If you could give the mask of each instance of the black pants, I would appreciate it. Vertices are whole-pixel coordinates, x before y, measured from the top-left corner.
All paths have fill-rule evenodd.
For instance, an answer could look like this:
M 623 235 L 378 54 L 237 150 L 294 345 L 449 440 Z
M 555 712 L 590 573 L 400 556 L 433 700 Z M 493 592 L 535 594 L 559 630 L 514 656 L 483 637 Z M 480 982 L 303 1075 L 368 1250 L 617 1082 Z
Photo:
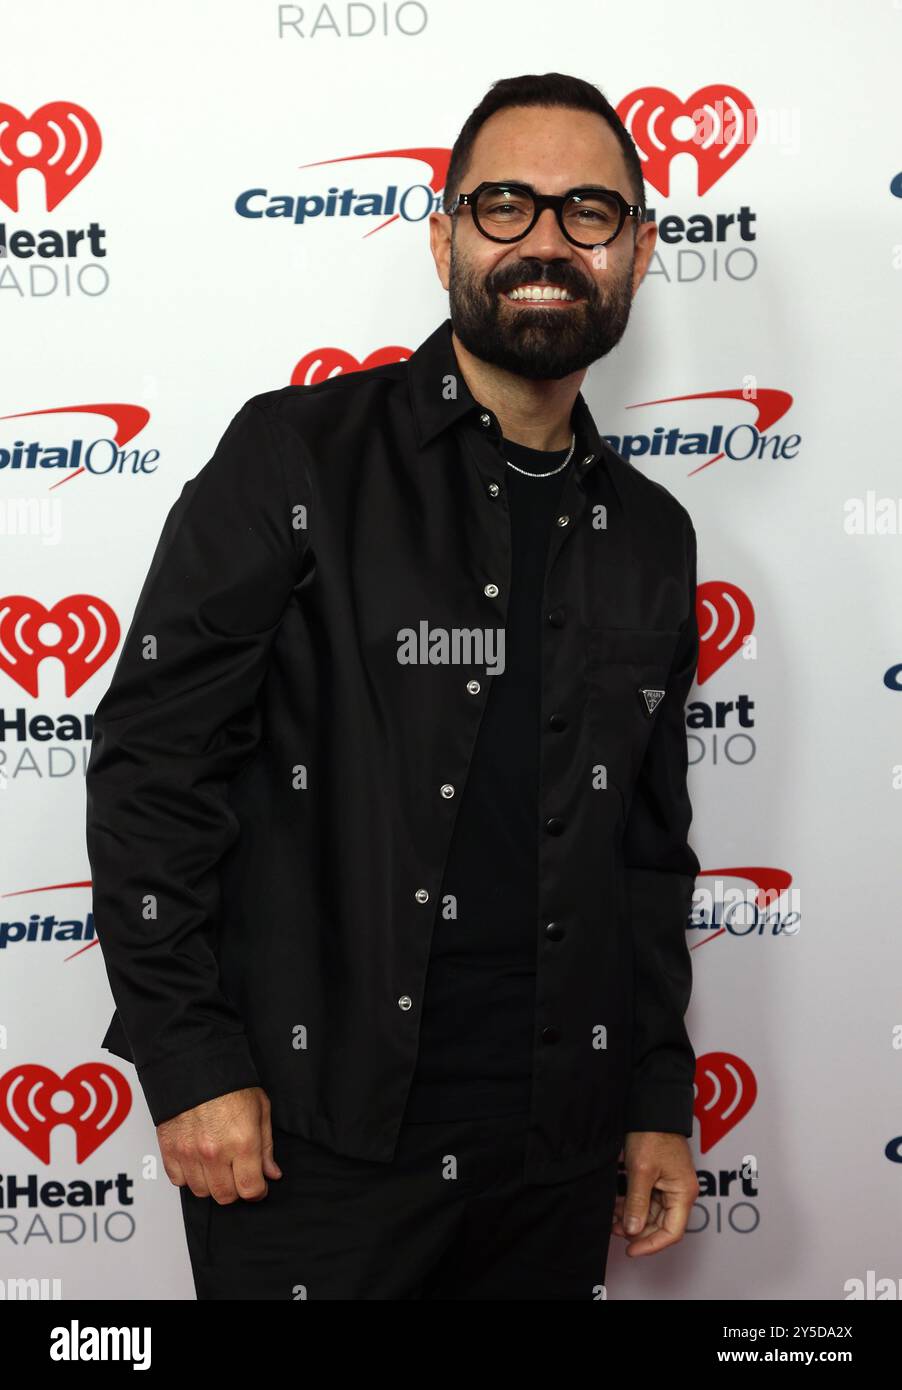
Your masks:
M 528 1186 L 522 1181 L 527 1122 L 522 1116 L 449 1122 L 404 1123 L 394 1161 L 386 1164 L 335 1155 L 306 1140 L 274 1128 L 274 1155 L 283 1172 L 261 1201 L 222 1205 L 179 1188 L 197 1299 L 507 1299 L 601 1299 L 616 1192 L 617 1161 L 578 1178 L 547 1186 Z

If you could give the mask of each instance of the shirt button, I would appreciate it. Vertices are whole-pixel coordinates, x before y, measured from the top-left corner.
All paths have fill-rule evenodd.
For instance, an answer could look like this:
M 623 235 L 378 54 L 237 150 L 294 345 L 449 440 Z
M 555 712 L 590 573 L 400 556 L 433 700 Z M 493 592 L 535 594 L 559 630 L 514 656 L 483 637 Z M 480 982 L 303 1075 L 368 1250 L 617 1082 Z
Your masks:
M 564 514 L 557 517 L 557 525 L 562 528 L 568 524 L 570 519 L 568 514 Z
M 565 828 L 565 823 L 561 818 L 552 817 L 545 821 L 544 828 L 547 833 L 556 836 L 561 834 Z
M 490 597 L 495 597 L 499 594 L 499 589 L 497 585 L 493 583 L 489 583 L 484 586 L 484 593 Z
M 408 995 L 403 995 L 398 999 L 398 1004 L 401 1009 L 405 1011 L 409 1010 L 412 1006 L 412 999 Z
M 556 1044 L 560 1039 L 560 1032 L 558 1028 L 550 1026 L 543 1029 L 541 1035 L 542 1041 L 547 1044 Z
M 492 418 L 490 414 L 483 412 L 479 417 L 480 422 L 483 427 L 488 428 L 492 422 Z
M 564 609 L 560 608 L 556 608 L 548 612 L 547 616 L 547 620 L 552 627 L 559 628 L 563 627 L 566 621 Z
M 423 888 L 416 890 L 415 897 L 417 902 L 424 905 L 429 899 L 429 894 L 428 890 Z
M 548 723 L 551 728 L 556 731 L 561 731 L 567 728 L 568 721 L 561 714 L 553 714 L 548 718 Z
M 479 693 L 481 688 L 480 684 L 477 680 L 472 680 L 467 683 L 467 690 L 470 694 L 474 695 Z
M 562 924 L 554 921 L 545 924 L 545 936 L 550 940 L 557 941 L 562 940 L 565 934 L 565 930 Z
M 455 789 L 453 785 L 449 784 L 443 784 L 440 789 L 442 797 L 446 799 L 449 799 L 453 797 L 455 793 Z
M 491 497 L 497 497 L 500 492 L 500 487 L 498 483 L 493 482 L 488 485 L 488 492 Z

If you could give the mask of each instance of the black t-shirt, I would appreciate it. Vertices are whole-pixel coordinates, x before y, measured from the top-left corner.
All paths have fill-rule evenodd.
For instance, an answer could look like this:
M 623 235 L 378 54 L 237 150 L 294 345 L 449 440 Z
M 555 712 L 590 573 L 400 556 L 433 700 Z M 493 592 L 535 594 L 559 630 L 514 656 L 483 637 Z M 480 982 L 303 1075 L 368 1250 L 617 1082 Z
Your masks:
M 541 478 L 564 461 L 569 450 L 541 451 L 503 440 L 503 457 L 532 476 L 505 468 L 511 523 L 512 558 L 502 674 L 483 676 L 491 685 L 451 840 L 432 939 L 419 1037 L 418 1059 L 404 1120 L 447 1120 L 529 1113 L 535 1026 L 535 981 L 538 935 L 538 823 L 542 602 L 549 535 L 557 517 L 562 488 L 578 449 L 564 469 Z M 445 904 L 453 894 L 451 912 Z

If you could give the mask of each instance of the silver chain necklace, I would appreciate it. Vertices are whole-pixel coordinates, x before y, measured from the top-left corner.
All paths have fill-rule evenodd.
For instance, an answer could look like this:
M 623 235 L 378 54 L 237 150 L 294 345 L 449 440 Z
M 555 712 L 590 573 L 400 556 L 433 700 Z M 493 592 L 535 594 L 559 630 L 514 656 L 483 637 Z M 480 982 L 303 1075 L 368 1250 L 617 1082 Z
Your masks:
M 561 464 L 554 468 L 542 473 L 537 473 L 531 470 L 524 469 L 513 464 L 509 460 L 505 459 L 505 463 L 515 471 L 529 477 L 537 477 L 542 478 L 550 476 L 559 472 L 566 467 L 570 460 L 575 448 L 576 436 L 574 431 L 572 438 L 570 447 L 566 457 Z

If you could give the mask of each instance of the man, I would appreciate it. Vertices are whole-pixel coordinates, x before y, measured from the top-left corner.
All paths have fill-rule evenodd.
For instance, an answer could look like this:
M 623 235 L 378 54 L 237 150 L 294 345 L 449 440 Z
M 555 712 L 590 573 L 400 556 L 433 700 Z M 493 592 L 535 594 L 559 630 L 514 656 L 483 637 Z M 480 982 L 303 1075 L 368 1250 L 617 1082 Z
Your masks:
M 683 1022 L 692 980 L 684 931 L 698 862 L 690 848 L 684 707 L 697 662 L 695 533 L 684 507 L 603 443 L 579 388 L 587 368 L 618 343 L 654 247 L 636 149 L 610 106 L 590 83 L 553 73 L 499 81 L 468 119 L 452 151 L 443 212 L 431 216 L 431 246 L 451 315 L 405 362 L 255 396 L 236 414 L 208 465 L 186 485 L 168 516 L 110 687 L 98 708 L 86 786 L 95 918 L 117 1010 L 103 1044 L 136 1063 L 170 1180 L 179 1186 L 198 1298 L 601 1298 L 621 1148 L 629 1186 L 613 1227 L 633 1255 L 652 1254 L 681 1239 L 698 1188 L 690 1152 L 695 1058 Z

